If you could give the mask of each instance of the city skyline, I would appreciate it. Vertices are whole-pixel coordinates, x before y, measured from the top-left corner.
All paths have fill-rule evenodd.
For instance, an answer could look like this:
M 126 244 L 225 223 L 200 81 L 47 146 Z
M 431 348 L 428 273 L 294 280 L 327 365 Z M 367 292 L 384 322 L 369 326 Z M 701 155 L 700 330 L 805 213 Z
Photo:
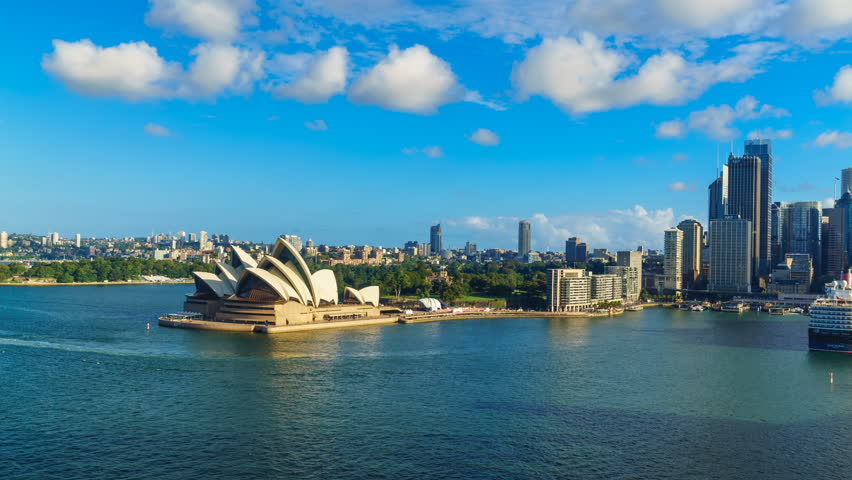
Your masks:
M 84 236 L 140 235 L 148 231 L 214 230 L 253 240 L 271 239 L 281 230 L 322 239 L 327 243 L 398 244 L 422 237 L 422 225 L 443 223 L 446 245 L 461 248 L 467 240 L 511 249 L 518 220 L 529 219 L 534 230 L 532 249 L 555 249 L 572 235 L 615 250 L 641 244 L 660 247 L 657 233 L 690 216 L 707 225 L 705 189 L 734 142 L 739 156 L 743 139 L 756 136 L 775 140 L 774 201 L 824 201 L 852 146 L 847 87 L 852 82 L 841 40 L 852 27 L 847 4 L 797 0 L 760 9 L 751 1 L 683 13 L 662 2 L 610 24 L 615 2 L 601 2 L 592 20 L 579 2 L 542 2 L 535 14 L 514 10 L 506 23 L 507 2 L 419 6 L 413 2 L 390 0 L 367 12 L 354 12 L 339 2 L 312 2 L 299 11 L 270 8 L 273 2 L 197 0 L 218 12 L 222 21 L 199 21 L 177 0 L 109 4 L 90 2 L 56 5 L 54 15 L 44 16 L 37 5 L 23 5 L 10 12 L 10 28 L 3 33 L 15 62 L 0 94 L 4 174 L 16 180 L 5 187 L 11 200 L 3 229 L 22 232 L 83 232 Z M 197 201 L 266 178 L 287 178 L 288 195 L 317 200 L 274 214 L 274 223 L 243 213 L 238 202 L 223 201 L 206 208 Z M 594 54 L 609 60 L 591 72 L 604 90 L 592 89 L 569 72 Z M 436 85 L 418 77 L 401 86 L 394 75 L 417 64 L 444 82 Z M 410 191 L 409 182 L 431 192 L 427 202 L 416 196 L 388 202 L 388 187 Z M 257 202 L 275 204 L 275 193 L 256 188 Z M 312 82 L 321 64 L 340 75 Z M 353 201 L 360 206 L 357 220 L 342 214 Z M 545 185 L 570 182 L 568 197 Z M 32 176 L 33 164 L 58 175 Z M 512 196 L 499 191 L 509 177 Z M 659 73 L 647 86 L 643 74 Z M 331 214 L 340 218 L 332 224 L 321 220 Z

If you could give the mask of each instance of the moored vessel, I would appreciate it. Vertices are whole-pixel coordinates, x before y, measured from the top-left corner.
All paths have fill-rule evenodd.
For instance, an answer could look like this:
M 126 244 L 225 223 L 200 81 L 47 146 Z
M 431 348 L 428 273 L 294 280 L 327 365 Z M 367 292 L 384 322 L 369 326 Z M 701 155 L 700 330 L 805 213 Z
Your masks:
M 810 319 L 808 331 L 810 350 L 848 353 L 852 353 L 852 287 L 848 280 L 851 274 L 846 274 L 847 279 L 827 284 L 825 290 L 826 296 L 819 298 L 810 306 Z

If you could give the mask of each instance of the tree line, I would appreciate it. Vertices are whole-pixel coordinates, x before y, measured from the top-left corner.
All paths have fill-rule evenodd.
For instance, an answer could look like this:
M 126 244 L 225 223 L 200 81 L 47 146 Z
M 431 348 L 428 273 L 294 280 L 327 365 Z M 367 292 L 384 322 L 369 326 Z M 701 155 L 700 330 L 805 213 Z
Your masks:
M 137 280 L 143 275 L 160 275 L 171 278 L 189 278 L 193 271 L 213 272 L 214 265 L 198 263 L 181 263 L 164 260 L 157 260 L 138 258 L 99 258 L 91 260 L 68 261 L 48 263 L 37 263 L 28 269 L 25 265 L 18 263 L 7 265 L 0 264 L 0 281 L 6 281 L 16 276 L 27 278 L 54 279 L 60 283 L 119 281 Z

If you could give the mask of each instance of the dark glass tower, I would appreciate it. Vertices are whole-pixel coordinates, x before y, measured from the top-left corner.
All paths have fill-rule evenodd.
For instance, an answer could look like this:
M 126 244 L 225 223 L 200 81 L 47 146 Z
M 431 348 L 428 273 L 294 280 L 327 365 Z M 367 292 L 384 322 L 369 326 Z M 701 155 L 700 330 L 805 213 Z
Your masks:
M 728 203 L 727 214 L 751 221 L 752 235 L 750 252 L 752 256 L 752 273 L 754 283 L 758 283 L 760 265 L 762 261 L 768 262 L 768 245 L 769 237 L 764 238 L 760 232 L 761 218 L 761 191 L 762 170 L 760 157 L 752 156 L 734 157 L 732 153 L 728 159 L 729 176 L 728 191 Z M 762 258 L 760 253 L 766 251 L 766 256 Z
M 430 253 L 433 255 L 439 255 L 443 251 L 442 244 L 442 233 L 441 224 L 430 227 Z
M 765 276 L 769 273 L 771 266 L 771 217 L 770 212 L 772 201 L 772 169 L 773 161 L 771 140 L 765 139 L 745 140 L 744 156 L 755 156 L 761 159 L 760 172 L 761 179 L 759 196 L 760 216 L 757 227 L 760 240 L 756 254 L 759 262 L 757 276 Z
M 518 243 L 518 251 L 519 255 L 525 255 L 529 253 L 531 249 L 531 229 L 530 222 L 523 220 L 519 222 Z

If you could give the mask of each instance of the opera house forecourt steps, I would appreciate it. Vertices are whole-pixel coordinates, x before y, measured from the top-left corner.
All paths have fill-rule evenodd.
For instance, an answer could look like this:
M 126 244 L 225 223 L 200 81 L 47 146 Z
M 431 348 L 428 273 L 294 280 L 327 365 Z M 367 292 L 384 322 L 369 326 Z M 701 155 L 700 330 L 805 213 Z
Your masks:
M 344 288 L 342 303 L 338 302 L 338 286 L 333 271 L 325 269 L 311 273 L 300 253 L 287 242 L 279 238 L 276 242 L 271 254 L 265 256 L 258 262 L 238 246 L 232 246 L 230 262 L 215 261 L 216 267 L 213 273 L 193 272 L 196 291 L 185 298 L 183 312 L 159 317 L 159 325 L 169 327 L 240 332 L 273 333 L 314 329 L 393 323 L 397 321 L 397 316 L 382 315 L 379 304 L 380 293 L 378 286 L 370 286 L 359 290 L 349 287 Z

